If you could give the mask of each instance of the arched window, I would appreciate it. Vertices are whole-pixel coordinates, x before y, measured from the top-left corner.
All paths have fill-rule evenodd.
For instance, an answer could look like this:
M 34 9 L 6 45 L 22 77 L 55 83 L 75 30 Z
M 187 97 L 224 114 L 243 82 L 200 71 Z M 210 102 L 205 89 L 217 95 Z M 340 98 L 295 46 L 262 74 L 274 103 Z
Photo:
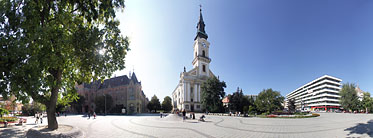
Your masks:
M 206 67 L 207 66 L 203 65 L 203 72 L 206 72 Z
M 203 49 L 202 54 L 203 55 L 201 56 L 206 57 L 205 51 Z
M 197 57 L 197 52 L 195 52 L 195 57 Z

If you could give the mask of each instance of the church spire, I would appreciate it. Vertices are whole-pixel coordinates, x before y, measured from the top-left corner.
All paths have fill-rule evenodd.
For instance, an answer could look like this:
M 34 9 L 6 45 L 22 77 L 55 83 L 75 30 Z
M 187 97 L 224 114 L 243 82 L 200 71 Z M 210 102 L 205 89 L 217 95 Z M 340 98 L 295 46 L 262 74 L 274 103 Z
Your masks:
M 208 36 L 205 31 L 205 26 L 202 15 L 202 11 L 201 7 L 202 7 L 200 4 L 200 13 L 199 22 L 197 24 L 197 34 L 194 40 L 196 40 L 199 36 L 199 38 L 203 38 L 207 39 L 208 37 Z

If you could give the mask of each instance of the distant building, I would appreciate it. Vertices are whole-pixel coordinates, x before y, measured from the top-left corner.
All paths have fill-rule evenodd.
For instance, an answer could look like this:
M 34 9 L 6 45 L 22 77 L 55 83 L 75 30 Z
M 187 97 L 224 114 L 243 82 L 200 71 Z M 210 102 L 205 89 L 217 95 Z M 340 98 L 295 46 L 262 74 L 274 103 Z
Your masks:
M 209 56 L 210 55 L 209 50 L 210 44 L 207 40 L 208 37 L 205 31 L 205 25 L 202 17 L 202 13 L 200 9 L 200 14 L 199 21 L 197 25 L 197 34 L 194 40 L 193 49 L 194 47 L 194 53 L 193 51 L 194 58 L 192 62 L 193 66 L 193 69 L 187 72 L 184 66 L 184 71 L 180 75 L 180 79 L 176 87 L 172 93 L 172 99 L 173 109 L 190 111 L 194 111 L 201 112 L 203 108 L 201 102 L 201 87 L 202 83 L 206 81 L 208 78 L 216 76 L 212 72 L 209 67 L 211 60 Z
M 0 108 L 3 108 L 7 110 L 12 113 L 17 113 L 21 112 L 23 105 L 21 102 L 16 101 L 16 97 L 14 96 L 7 97 L 9 98 L 6 101 L 0 94 Z
M 102 96 L 105 94 L 110 94 L 113 99 L 113 108 L 126 109 L 127 114 L 139 113 L 143 113 L 148 111 L 146 107 L 149 101 L 142 90 L 141 82 L 138 81 L 135 73 L 130 74 L 130 76 L 125 75 L 113 78 L 108 79 L 101 83 L 101 81 L 97 81 L 87 84 L 78 85 L 78 91 L 77 89 L 78 94 L 84 96 L 86 100 L 83 106 L 83 112 L 91 112 L 95 111 L 96 106 L 94 101 L 97 96 Z M 107 109 L 107 113 L 109 113 L 110 109 Z
M 355 88 L 355 90 L 357 93 L 358 98 L 361 102 L 363 99 L 364 95 L 364 91 L 362 91 L 359 87 L 359 86 L 358 84 Z
M 341 107 L 339 103 L 340 99 L 339 93 L 342 80 L 338 78 L 326 75 L 323 76 L 312 81 L 298 88 L 286 95 L 286 97 L 287 101 L 291 99 L 295 99 L 295 105 L 297 110 L 305 110 L 316 111 L 314 110 L 321 111 L 333 111 L 340 108 Z M 287 106 L 287 102 L 284 105 Z
M 229 103 L 230 101 L 229 96 L 225 96 L 227 97 L 224 97 L 222 101 L 223 105 L 223 106 L 228 108 L 229 107 Z
M 250 98 L 254 98 L 253 99 L 255 102 L 256 100 L 258 96 L 259 95 L 244 95 L 247 96 L 250 100 Z

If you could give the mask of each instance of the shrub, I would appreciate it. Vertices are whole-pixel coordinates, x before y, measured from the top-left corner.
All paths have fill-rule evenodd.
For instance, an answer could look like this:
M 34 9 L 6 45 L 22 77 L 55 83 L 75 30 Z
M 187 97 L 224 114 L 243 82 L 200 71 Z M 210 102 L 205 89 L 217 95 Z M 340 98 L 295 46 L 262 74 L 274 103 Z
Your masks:
M 312 116 L 316 116 L 314 117 L 320 116 L 320 114 L 314 113 L 312 113 Z
M 3 108 L 0 108 L 0 116 L 1 118 L 4 114 L 5 115 L 9 114 L 9 111 Z
M 15 117 L 1 117 L 0 120 L 1 123 L 6 121 L 9 122 L 14 122 L 19 119 Z

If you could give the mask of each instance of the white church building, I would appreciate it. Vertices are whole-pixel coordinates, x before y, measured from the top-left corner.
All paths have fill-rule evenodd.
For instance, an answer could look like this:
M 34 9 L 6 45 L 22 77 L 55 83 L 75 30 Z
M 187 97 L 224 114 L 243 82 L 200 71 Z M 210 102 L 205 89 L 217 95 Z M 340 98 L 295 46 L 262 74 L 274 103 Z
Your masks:
M 209 68 L 209 65 L 211 61 L 209 57 L 209 50 L 210 44 L 207 40 L 208 36 L 205 31 L 205 25 L 202 16 L 202 11 L 200 8 L 200 14 L 199 21 L 197 25 L 197 34 L 194 40 L 195 40 L 193 45 L 194 51 L 194 58 L 192 62 L 193 66 L 193 69 L 187 72 L 184 66 L 184 71 L 180 75 L 180 79 L 175 89 L 172 93 L 172 102 L 174 110 L 176 109 L 181 110 L 185 109 L 187 111 L 197 112 L 201 112 L 203 108 L 201 102 L 201 87 L 202 83 L 206 81 L 210 77 L 215 76 Z

